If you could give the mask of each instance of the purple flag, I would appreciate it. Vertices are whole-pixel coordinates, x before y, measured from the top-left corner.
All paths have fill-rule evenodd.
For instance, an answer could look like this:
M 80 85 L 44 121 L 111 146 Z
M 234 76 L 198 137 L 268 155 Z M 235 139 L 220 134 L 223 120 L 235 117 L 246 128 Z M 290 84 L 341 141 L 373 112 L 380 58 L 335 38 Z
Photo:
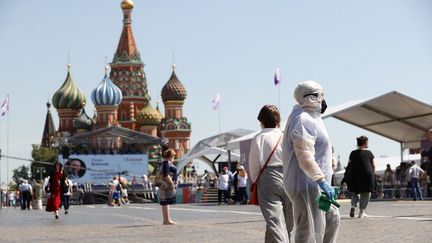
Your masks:
M 2 104 L 1 109 L 1 116 L 4 116 L 9 109 L 9 95 L 7 95 L 7 96 Z
M 277 67 L 274 77 L 274 83 L 276 86 L 280 84 L 281 80 L 281 77 L 279 67 Z
M 218 109 L 220 105 L 220 102 L 221 98 L 219 94 L 217 94 L 213 100 L 212 103 L 214 104 L 213 109 L 214 110 Z

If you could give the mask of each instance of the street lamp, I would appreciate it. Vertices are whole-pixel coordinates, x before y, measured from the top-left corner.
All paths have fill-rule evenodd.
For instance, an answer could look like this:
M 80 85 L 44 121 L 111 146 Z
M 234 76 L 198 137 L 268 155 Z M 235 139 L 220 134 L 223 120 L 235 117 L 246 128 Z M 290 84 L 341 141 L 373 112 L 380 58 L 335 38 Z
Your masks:
M 47 172 L 46 171 L 45 167 L 36 167 L 36 172 L 39 173 L 40 177 L 38 178 L 42 181 L 43 174 Z

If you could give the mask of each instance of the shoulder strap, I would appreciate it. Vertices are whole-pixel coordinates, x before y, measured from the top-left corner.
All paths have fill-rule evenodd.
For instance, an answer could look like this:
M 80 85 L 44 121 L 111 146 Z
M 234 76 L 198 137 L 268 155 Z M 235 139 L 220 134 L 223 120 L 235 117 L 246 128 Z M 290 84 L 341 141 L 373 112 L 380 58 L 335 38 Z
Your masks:
M 278 140 L 276 144 L 268 157 L 264 165 L 260 170 L 259 174 L 255 182 L 254 183 L 258 182 L 259 179 L 262 173 L 267 166 L 267 165 L 271 158 L 278 146 L 281 140 L 283 135 L 281 135 Z

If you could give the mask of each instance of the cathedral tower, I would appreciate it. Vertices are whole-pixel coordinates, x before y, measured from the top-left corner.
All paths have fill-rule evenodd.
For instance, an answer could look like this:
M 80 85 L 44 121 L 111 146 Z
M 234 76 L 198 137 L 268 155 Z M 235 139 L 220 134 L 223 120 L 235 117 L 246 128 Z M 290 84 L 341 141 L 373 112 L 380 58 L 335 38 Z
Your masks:
M 175 149 L 177 157 L 181 157 L 189 151 L 190 147 L 189 140 L 190 142 L 191 126 L 186 117 L 183 116 L 183 105 L 186 98 L 186 89 L 177 77 L 175 71 L 175 65 L 172 65 L 173 69 L 171 77 L 163 87 L 161 92 L 161 96 L 164 104 L 165 113 L 165 117 L 162 119 L 160 127 L 161 137 L 168 138 L 169 143 L 169 147 Z
M 103 79 L 97 87 L 92 91 L 91 97 L 97 111 L 97 117 L 96 128 L 102 128 L 107 127 L 113 125 L 118 125 L 118 107 L 122 100 L 122 93 L 120 89 L 108 78 L 107 72 L 108 66 L 105 70 L 105 75 Z
M 46 117 L 45 124 L 42 137 L 41 146 L 45 147 L 50 148 L 52 147 L 55 140 L 55 134 L 56 130 L 55 127 L 51 113 L 50 109 L 51 105 L 48 101 L 47 104 L 47 113 Z
M 123 0 L 121 6 L 123 13 L 123 28 L 117 49 L 114 56 L 111 66 L 110 79 L 120 88 L 123 95 L 123 100 L 118 109 L 118 119 L 121 126 L 134 130 L 138 129 L 135 117 L 147 104 L 150 99 L 148 92 L 146 76 L 144 70 L 144 65 L 142 61 L 133 36 L 132 27 L 131 13 L 134 6 L 132 0 Z

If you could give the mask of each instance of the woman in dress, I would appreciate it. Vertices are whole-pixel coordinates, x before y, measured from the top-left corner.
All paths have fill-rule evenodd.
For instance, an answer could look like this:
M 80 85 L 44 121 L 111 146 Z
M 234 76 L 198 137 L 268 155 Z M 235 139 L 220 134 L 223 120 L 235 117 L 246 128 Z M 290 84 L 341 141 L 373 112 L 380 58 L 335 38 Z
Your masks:
M 162 207 L 163 221 L 163 225 L 173 225 L 177 223 L 171 219 L 170 214 L 169 205 L 175 204 L 176 198 L 177 169 L 173 164 L 175 157 L 176 153 L 173 149 L 169 149 L 163 152 L 163 156 L 164 160 L 162 164 L 162 174 L 163 178 L 161 182 L 160 191 L 159 189 L 160 195 L 160 204 Z
M 374 156 L 372 152 L 368 148 L 368 139 L 365 135 L 357 138 L 358 149 L 351 152 L 349 159 L 348 165 L 346 169 L 345 175 L 348 186 L 348 190 L 352 192 L 351 204 L 350 217 L 354 217 L 356 207 L 359 202 L 359 209 L 360 207 L 358 218 L 366 217 L 368 216 L 364 213 L 367 207 L 371 194 L 374 190 L 375 184 L 375 173 Z
M 61 165 L 59 161 L 56 161 L 54 165 L 54 170 L 49 180 L 49 188 L 50 196 L 47 202 L 46 211 L 49 212 L 54 212 L 55 218 L 58 219 L 59 217 L 59 211 L 61 204 L 61 198 L 63 194 L 62 189 L 64 186 L 65 175 L 62 169 L 62 163 Z

